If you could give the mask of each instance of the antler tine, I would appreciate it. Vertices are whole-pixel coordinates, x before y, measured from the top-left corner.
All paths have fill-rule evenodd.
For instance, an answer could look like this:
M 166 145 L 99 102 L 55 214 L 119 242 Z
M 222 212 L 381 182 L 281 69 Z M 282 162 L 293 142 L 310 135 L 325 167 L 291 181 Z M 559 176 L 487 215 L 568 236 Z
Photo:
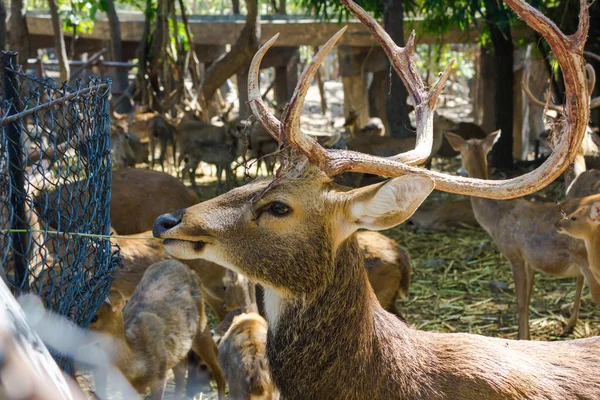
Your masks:
M 583 52 L 584 56 L 587 56 L 594 59 L 598 61 L 600 61 L 600 55 L 598 55 L 592 52 L 588 51 L 585 51 Z
M 530 72 L 528 68 L 526 68 L 523 73 L 521 84 L 522 89 L 531 103 L 543 109 L 547 108 L 558 112 L 559 113 L 564 112 L 563 107 L 539 100 L 531 91 L 529 87 L 529 76 Z
M 279 37 L 279 33 L 278 33 L 263 45 L 254 56 L 249 69 L 248 78 L 248 101 L 253 113 L 273 138 L 279 142 L 281 141 L 281 123 L 264 104 L 259 88 L 259 81 L 260 65 L 264 56 L 269 49 Z
M 574 158 L 581 144 L 585 134 L 589 117 L 589 99 L 586 88 L 586 78 L 583 59 L 581 55 L 589 26 L 588 7 L 586 0 L 580 0 L 579 26 L 577 32 L 570 36 L 564 35 L 555 24 L 530 5 L 520 0 L 504 0 L 527 24 L 545 37 L 556 56 L 565 77 L 566 102 L 564 112 L 566 124 L 563 134 L 550 157 L 537 169 L 521 176 L 512 179 L 493 181 L 453 176 L 438 172 L 425 170 L 392 160 L 349 151 L 330 152 L 330 161 L 321 168 L 330 176 L 348 171 L 368 173 L 391 177 L 409 174 L 427 175 L 433 179 L 438 190 L 455 193 L 495 199 L 509 199 L 532 193 L 549 184 L 563 172 Z M 351 0 L 342 0 L 346 5 L 351 5 Z
M 302 133 L 300 129 L 300 118 L 302 111 L 305 98 L 314 76 L 318 70 L 324 58 L 331 51 L 348 27 L 343 27 L 320 49 L 303 72 L 300 78 L 288 105 L 285 110 L 282 117 L 283 130 L 290 145 L 297 148 L 301 151 L 313 162 L 320 164 L 327 156 L 327 151 L 318 144 L 316 140 Z
M 595 71 L 592 65 L 590 64 L 586 64 L 585 68 L 588 73 L 589 77 L 588 82 L 588 92 L 590 96 L 591 96 L 595 87 L 596 81 L 596 76 Z M 600 96 L 598 96 L 594 98 L 591 98 L 590 103 L 590 109 L 593 109 L 600 106 Z
M 444 72 L 428 94 L 412 57 L 415 41 L 415 32 L 413 31 L 407 41 L 406 46 L 402 48 L 397 46 L 381 25 L 376 22 L 367 12 L 351 0 L 340 0 L 363 24 L 368 27 L 372 34 L 378 41 L 386 53 L 394 69 L 398 73 L 409 93 L 415 106 L 417 128 L 415 149 L 389 158 L 391 159 L 409 164 L 418 164 L 424 162 L 430 155 L 433 144 L 433 116 L 436 103 L 439 96 L 445 85 L 454 62 L 452 59 Z

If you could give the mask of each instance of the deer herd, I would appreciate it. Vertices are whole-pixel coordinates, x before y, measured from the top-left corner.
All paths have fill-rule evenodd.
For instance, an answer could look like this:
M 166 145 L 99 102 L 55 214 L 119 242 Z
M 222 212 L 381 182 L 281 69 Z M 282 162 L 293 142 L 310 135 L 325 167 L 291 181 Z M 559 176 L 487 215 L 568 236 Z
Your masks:
M 600 399 L 600 338 L 550 342 L 529 341 L 529 308 L 536 271 L 564 278 L 576 278 L 576 295 L 565 333 L 571 332 L 577 324 L 583 287 L 586 282 L 594 301 L 600 305 L 600 182 L 597 169 L 586 171 L 584 156 L 597 151 L 588 125 L 590 109 L 600 104 L 590 96 L 596 78 L 582 56 L 589 25 L 587 2 L 580 0 L 579 27 L 574 34 L 566 36 L 546 17 L 523 0 L 505 0 L 506 4 L 549 43 L 565 78 L 565 106 L 558 106 L 534 98 L 524 81 L 524 90 L 533 103 L 561 113 L 561 120 L 554 125 L 549 139 L 553 152 L 543 164 L 526 174 L 506 180 L 489 180 L 487 156 L 502 133 L 487 133 L 474 124 L 457 123 L 434 112 L 450 70 L 452 62 L 428 91 L 413 62 L 414 34 L 403 48 L 396 46 L 381 26 L 352 0 L 340 1 L 367 27 L 385 51 L 395 72 L 402 78 L 414 105 L 416 138 L 393 139 L 380 122 L 372 119 L 366 128 L 357 126 L 357 116 L 351 114 L 344 124 L 352 130 L 343 147 L 327 148 L 300 130 L 300 117 L 309 86 L 323 59 L 344 33 L 345 27 L 324 45 L 305 69 L 287 106 L 275 116 L 263 101 L 259 88 L 260 63 L 278 36 L 261 46 L 251 64 L 248 77 L 248 99 L 255 120 L 229 119 L 227 114 L 208 123 L 187 110 L 174 119 L 148 112 L 125 117 L 114 114 L 111 129 L 114 165 L 110 203 L 113 244 L 119 244 L 122 261 L 108 296 L 91 321 L 90 328 L 114 337 L 115 365 L 141 395 L 149 388 L 153 399 L 163 399 L 168 375 L 172 369 L 178 396 L 198 375 L 207 374 L 193 357 L 198 355 L 216 382 L 219 398 L 253 399 Z M 408 293 L 412 269 L 411 257 L 399 244 L 376 231 L 392 228 L 409 219 L 423 231 L 464 223 L 481 225 L 510 264 L 514 278 L 518 317 L 518 341 L 460 333 L 433 333 L 411 328 L 398 308 L 397 300 Z M 202 203 L 182 181 L 187 177 L 194 190 L 199 162 L 216 165 L 219 192 L 227 192 Z M 555 181 L 573 163 L 562 218 L 554 203 L 521 199 Z M 255 159 L 257 173 L 264 165 L 269 176 L 235 188 L 237 159 Z M 454 157 L 459 154 L 467 177 L 452 175 L 421 167 L 436 157 Z M 472 197 L 427 210 L 418 208 L 434 189 Z M 72 244 L 59 235 L 50 252 L 61 257 L 72 251 Z M 219 324 L 213 331 L 208 327 L 205 304 L 214 312 Z M 390 179 L 361 187 L 366 174 Z M 152 168 L 158 163 L 163 171 L 131 168 L 149 159 Z M 106 382 L 98 378 L 96 391 L 107 392 Z M 44 227 L 56 229 L 57 222 L 50 218 Z M 55 201 L 69 208 L 69 196 Z M 174 166 L 179 178 L 169 175 Z M 161 240 L 138 240 L 153 236 Z

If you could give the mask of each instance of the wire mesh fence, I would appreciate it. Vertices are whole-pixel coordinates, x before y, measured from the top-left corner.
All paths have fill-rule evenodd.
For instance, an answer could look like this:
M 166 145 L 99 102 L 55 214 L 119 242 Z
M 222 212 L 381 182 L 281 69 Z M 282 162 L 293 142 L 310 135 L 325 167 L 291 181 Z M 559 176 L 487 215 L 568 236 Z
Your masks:
M 0 126 L 2 133 L 0 144 L 0 273 L 14 293 L 30 292 L 40 297 L 47 308 L 67 317 L 85 328 L 108 293 L 118 259 L 118 252 L 113 252 L 110 241 L 93 235 L 108 235 L 110 230 L 111 145 L 109 130 L 109 104 L 110 84 L 91 77 L 85 85 L 79 80 L 74 87 L 63 85 L 59 88 L 52 79 L 41 79 L 24 74 L 19 66 L 13 64 L 14 54 L 4 52 L 0 59 Z

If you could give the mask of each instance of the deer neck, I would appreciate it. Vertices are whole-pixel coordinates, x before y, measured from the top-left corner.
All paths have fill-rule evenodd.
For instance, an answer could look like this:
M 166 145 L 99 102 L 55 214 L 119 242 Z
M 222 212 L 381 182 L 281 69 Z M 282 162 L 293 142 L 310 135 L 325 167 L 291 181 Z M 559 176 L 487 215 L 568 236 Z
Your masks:
M 573 163 L 570 165 L 565 173 L 565 178 L 566 194 L 568 194 L 579 176 L 587 169 L 584 156 L 579 151 L 574 159 Z
M 313 398 L 331 397 L 331 393 L 350 393 L 359 394 L 355 390 L 363 390 L 375 381 L 362 382 L 357 376 L 358 371 L 381 368 L 385 361 L 377 357 L 379 346 L 389 345 L 385 339 L 378 343 L 381 331 L 376 328 L 378 322 L 390 318 L 396 332 L 408 329 L 401 321 L 386 313 L 380 306 L 370 286 L 355 236 L 341 244 L 333 260 L 333 275 L 329 284 L 317 293 L 304 296 L 287 296 L 279 295 L 271 289 L 265 289 L 265 307 L 269 324 L 267 347 L 269 363 L 276 383 L 285 398 L 301 398 L 310 392 Z M 371 390 L 378 390 L 375 382 Z
M 589 268 L 596 272 L 597 278 L 600 278 L 600 229 L 595 229 L 590 237 L 588 237 L 584 240 L 586 248 L 588 259 Z
M 471 196 L 470 198 L 475 218 L 483 229 L 484 228 L 491 236 L 495 228 L 501 217 L 503 216 L 505 207 L 509 202 Z M 487 180 L 488 178 L 487 163 L 481 160 L 478 164 L 481 168 L 465 168 L 468 175 L 473 178 L 483 179 Z

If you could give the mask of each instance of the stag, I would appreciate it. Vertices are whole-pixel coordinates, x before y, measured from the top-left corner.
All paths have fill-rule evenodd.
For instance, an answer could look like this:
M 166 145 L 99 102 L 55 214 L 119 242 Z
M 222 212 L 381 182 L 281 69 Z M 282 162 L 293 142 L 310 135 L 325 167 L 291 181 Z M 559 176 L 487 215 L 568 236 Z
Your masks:
M 406 221 L 433 189 L 502 200 L 532 193 L 556 179 L 573 159 L 585 133 L 589 112 L 589 96 L 585 95 L 585 73 L 581 54 L 589 25 L 588 5 L 582 0 L 578 31 L 569 37 L 532 6 L 518 0 L 504 0 L 524 21 L 546 38 L 557 57 L 565 77 L 566 98 L 566 123 L 563 135 L 549 159 L 537 169 L 514 179 L 491 181 L 460 177 L 413 167 L 429 157 L 433 142 L 432 121 L 435 104 L 449 72 L 449 67 L 428 93 L 411 58 L 415 42 L 412 34 L 405 48 L 398 48 L 380 25 L 351 0 L 340 1 L 369 28 L 384 48 L 395 70 L 403 79 L 417 111 L 417 137 L 415 150 L 384 158 L 347 151 L 327 150 L 300 131 L 299 121 L 304 99 L 312 79 L 323 59 L 344 32 L 344 28 L 325 44 L 306 68 L 280 122 L 264 105 L 258 86 L 258 72 L 261 59 L 277 38 L 270 39 L 256 54 L 249 71 L 249 102 L 254 114 L 270 133 L 291 150 L 273 181 L 260 180 L 194 206 L 158 217 L 153 229 L 154 236 L 164 239 L 165 250 L 182 259 L 205 258 L 247 276 L 265 286 L 265 308 L 268 322 L 267 355 L 273 378 L 284 399 L 393 399 L 575 399 L 600 397 L 600 379 L 596 370 L 600 359 L 600 338 L 548 343 L 509 340 L 475 335 L 426 332 L 413 329 L 381 307 L 369 285 L 355 235 L 357 229 L 382 230 Z M 393 177 L 388 181 L 353 190 L 332 183 L 333 176 L 350 171 Z

